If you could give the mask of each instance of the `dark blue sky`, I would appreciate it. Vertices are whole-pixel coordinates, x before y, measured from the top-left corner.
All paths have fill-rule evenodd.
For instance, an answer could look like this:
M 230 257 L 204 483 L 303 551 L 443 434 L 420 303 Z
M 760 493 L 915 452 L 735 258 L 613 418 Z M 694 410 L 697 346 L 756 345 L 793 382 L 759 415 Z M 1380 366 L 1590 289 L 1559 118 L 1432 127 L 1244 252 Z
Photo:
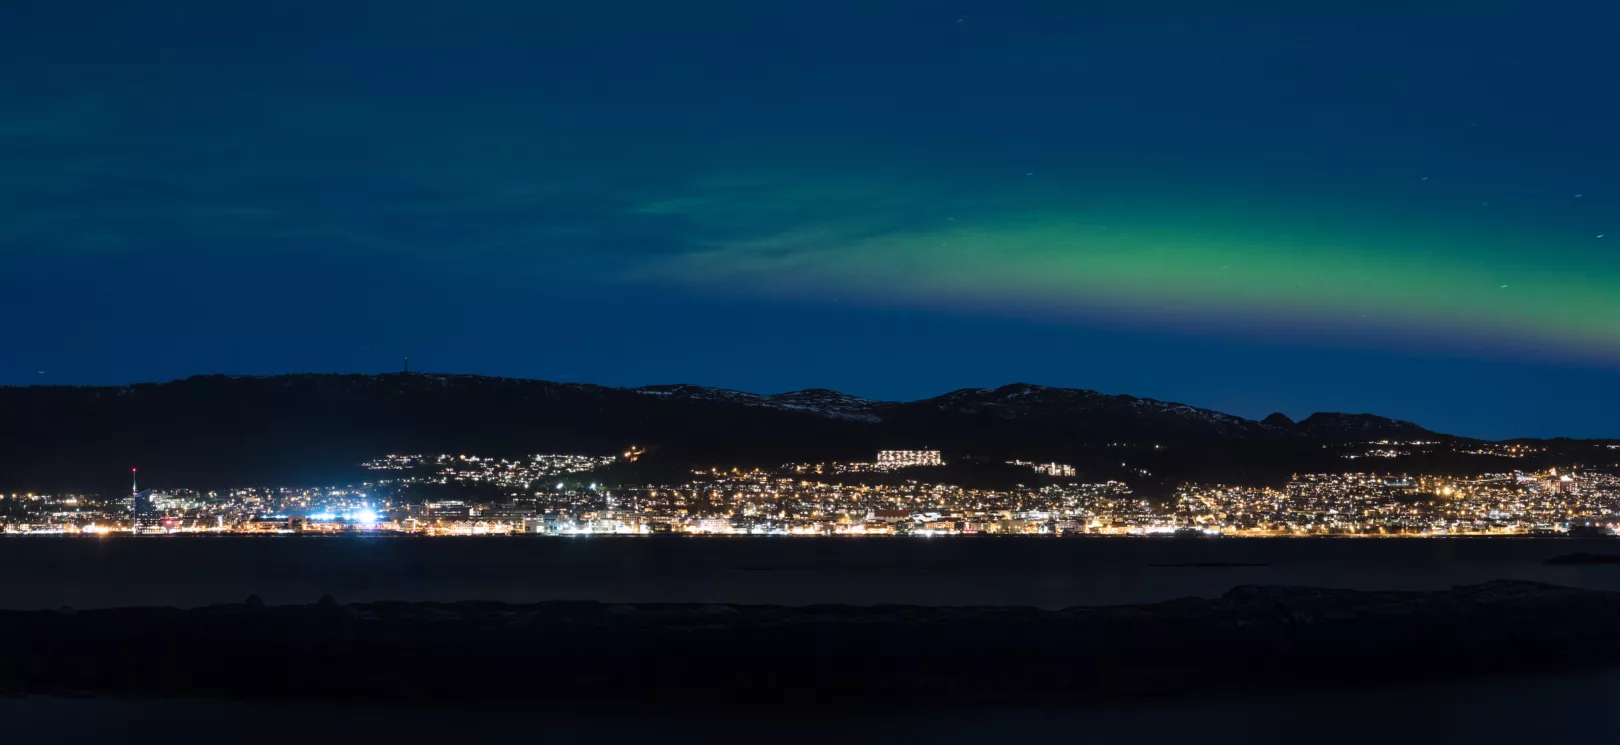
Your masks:
M 415 368 L 629 385 L 684 381 L 764 392 L 819 386 L 891 400 L 1022 380 L 1177 400 L 1245 415 L 1367 410 L 1475 436 L 1620 436 L 1620 257 L 1620 100 L 1613 95 L 1618 11 L 1611 3 L 1381 2 L 851 2 L 419 2 L 12 0 L 0 7 L 0 311 L 13 321 L 0 344 L 0 384 L 115 384 L 217 372 L 394 371 L 408 354 Z

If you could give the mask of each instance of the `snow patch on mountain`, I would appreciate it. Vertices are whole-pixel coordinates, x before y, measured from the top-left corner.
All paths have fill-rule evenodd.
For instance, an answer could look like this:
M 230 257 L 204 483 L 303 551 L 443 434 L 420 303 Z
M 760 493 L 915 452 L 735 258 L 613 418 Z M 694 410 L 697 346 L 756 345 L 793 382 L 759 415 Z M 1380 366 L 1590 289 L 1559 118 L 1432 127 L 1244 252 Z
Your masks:
M 813 389 L 766 395 L 685 384 L 647 386 L 631 390 L 642 395 L 667 397 L 673 399 L 730 403 L 739 405 L 807 413 L 829 418 L 876 423 L 883 420 L 877 412 L 880 402 L 825 389 Z
M 1058 388 L 1028 384 L 1014 384 L 993 389 L 985 388 L 964 389 L 951 392 L 932 401 L 941 410 L 965 413 L 987 414 L 1004 418 L 1108 416 L 1129 413 L 1135 415 L 1158 415 L 1207 424 L 1225 430 L 1245 430 L 1257 427 L 1256 423 L 1244 418 L 1179 403 L 1161 401 L 1125 395 L 1109 395 L 1090 390 Z

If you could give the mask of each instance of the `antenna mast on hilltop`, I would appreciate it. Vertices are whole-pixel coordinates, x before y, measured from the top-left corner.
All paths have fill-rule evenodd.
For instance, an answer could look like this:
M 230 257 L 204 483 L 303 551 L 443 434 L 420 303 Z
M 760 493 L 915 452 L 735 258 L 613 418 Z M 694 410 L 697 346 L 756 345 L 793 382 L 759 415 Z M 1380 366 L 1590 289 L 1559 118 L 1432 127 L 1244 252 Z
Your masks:
M 409 358 L 405 356 L 404 361 L 404 368 L 403 372 L 408 375 L 410 371 L 409 368 Z

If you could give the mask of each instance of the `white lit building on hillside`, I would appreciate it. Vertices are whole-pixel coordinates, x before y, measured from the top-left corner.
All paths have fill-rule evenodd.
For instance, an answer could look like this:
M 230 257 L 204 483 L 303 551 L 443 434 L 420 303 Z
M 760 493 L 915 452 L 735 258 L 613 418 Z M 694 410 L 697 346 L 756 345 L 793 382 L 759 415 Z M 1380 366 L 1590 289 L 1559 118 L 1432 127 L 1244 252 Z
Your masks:
M 877 459 L 877 466 L 881 469 L 894 469 L 919 466 L 943 466 L 944 462 L 939 450 L 883 450 L 878 452 Z

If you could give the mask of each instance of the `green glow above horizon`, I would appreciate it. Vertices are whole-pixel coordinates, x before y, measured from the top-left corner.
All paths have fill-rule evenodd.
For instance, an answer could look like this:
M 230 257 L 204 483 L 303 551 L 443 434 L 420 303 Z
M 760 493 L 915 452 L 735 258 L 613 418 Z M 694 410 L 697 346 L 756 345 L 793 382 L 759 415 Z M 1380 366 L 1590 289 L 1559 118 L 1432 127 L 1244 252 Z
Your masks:
M 1340 206 L 1337 211 L 1261 212 L 1229 197 L 1215 210 L 1206 202 L 1178 211 L 1174 203 L 1147 208 L 1126 199 L 1066 211 L 1058 198 L 922 209 L 925 199 L 873 196 L 883 190 L 862 189 L 817 202 L 828 188 L 771 191 L 724 204 L 695 197 L 656 203 L 645 210 L 689 219 L 697 234 L 696 248 L 657 262 L 634 277 L 723 291 L 818 300 L 836 298 L 883 305 L 995 309 L 1022 315 L 1102 318 L 1154 325 L 1239 328 L 1249 332 L 1289 331 L 1323 335 L 1390 334 L 1418 344 L 1460 345 L 1482 342 L 1516 348 L 1546 345 L 1581 356 L 1609 357 L 1620 343 L 1620 266 L 1605 258 L 1606 235 L 1538 237 L 1521 226 L 1482 222 L 1474 232 L 1461 236 L 1408 217 Z M 876 215 L 908 210 L 910 218 L 882 221 Z

